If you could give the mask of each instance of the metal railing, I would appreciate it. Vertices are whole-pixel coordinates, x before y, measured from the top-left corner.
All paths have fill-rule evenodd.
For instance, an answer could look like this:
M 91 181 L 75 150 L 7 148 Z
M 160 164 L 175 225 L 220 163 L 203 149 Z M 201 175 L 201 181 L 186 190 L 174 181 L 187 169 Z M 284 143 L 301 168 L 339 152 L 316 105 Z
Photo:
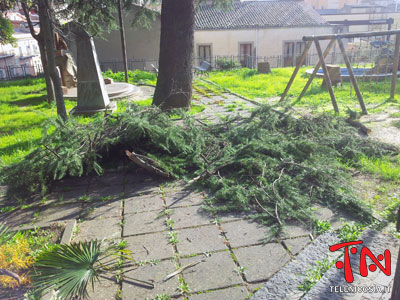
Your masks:
M 240 68 L 245 68 L 256 69 L 259 63 L 268 62 L 271 68 L 295 67 L 300 58 L 301 54 L 297 55 L 258 56 L 240 56 L 228 55 L 208 57 L 195 57 L 193 60 L 193 67 L 200 66 L 202 61 L 206 61 L 210 63 L 213 70 L 226 70 Z M 380 49 L 378 48 L 369 47 L 361 49 L 348 50 L 348 57 L 352 64 L 374 64 L 380 53 Z M 128 60 L 128 69 L 131 70 L 137 70 L 153 71 L 152 64 L 158 69 L 159 66 L 157 58 L 152 60 Z M 123 61 L 100 61 L 101 71 L 111 70 L 114 72 L 118 72 L 123 71 Z M 339 49 L 334 48 L 331 53 L 329 53 L 325 59 L 326 64 L 343 64 L 345 63 Z M 307 55 L 303 65 L 306 66 L 315 66 L 319 61 L 318 53 L 312 53 Z
M 0 80 L 6 81 L 11 80 L 27 78 L 32 77 L 39 77 L 43 76 L 43 70 L 41 67 L 35 66 L 14 66 L 10 65 L 12 66 L 1 66 L 0 69 Z

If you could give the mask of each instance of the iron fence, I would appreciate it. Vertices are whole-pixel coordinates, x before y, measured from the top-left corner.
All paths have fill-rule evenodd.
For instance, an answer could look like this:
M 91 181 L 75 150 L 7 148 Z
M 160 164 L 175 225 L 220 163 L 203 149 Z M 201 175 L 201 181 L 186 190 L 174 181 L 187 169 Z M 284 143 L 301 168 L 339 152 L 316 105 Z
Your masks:
M 197 57 L 193 59 L 193 67 L 200 66 L 202 61 L 206 61 L 210 63 L 213 70 L 226 70 L 238 68 L 244 68 L 257 69 L 259 63 L 267 62 L 271 68 L 294 67 L 300 58 L 301 54 L 296 55 L 259 56 L 251 56 L 247 55 L 243 56 L 226 55 L 222 56 L 204 57 Z M 370 48 L 366 49 L 358 49 L 354 51 L 349 51 L 348 54 L 351 63 L 355 65 L 360 64 L 371 64 L 375 63 L 377 58 L 380 54 L 379 49 Z M 128 70 L 138 70 L 152 71 L 159 66 L 157 58 L 152 60 L 128 60 Z M 123 61 L 114 61 L 102 61 L 100 64 L 102 71 L 111 70 L 114 72 L 124 71 Z M 326 56 L 325 61 L 328 64 L 343 64 L 345 63 L 339 49 L 333 49 L 333 51 Z M 303 65 L 313 67 L 320 61 L 317 53 L 313 53 L 307 55 Z
M 158 67 L 158 59 L 150 60 L 145 60 L 143 59 L 139 60 L 135 60 L 131 59 L 129 60 L 128 61 L 128 69 L 131 70 L 139 70 L 152 71 L 153 69 L 152 65 L 153 66 Z M 124 65 L 123 61 L 120 61 L 115 60 L 111 61 L 101 61 L 100 63 L 100 67 L 102 71 L 112 70 L 113 72 L 117 72 L 124 71 Z
M 12 66 L 0 66 L 0 80 L 4 81 L 34 77 L 39 77 L 43 76 L 43 70 L 41 67 L 37 66 L 16 66 L 10 65 Z

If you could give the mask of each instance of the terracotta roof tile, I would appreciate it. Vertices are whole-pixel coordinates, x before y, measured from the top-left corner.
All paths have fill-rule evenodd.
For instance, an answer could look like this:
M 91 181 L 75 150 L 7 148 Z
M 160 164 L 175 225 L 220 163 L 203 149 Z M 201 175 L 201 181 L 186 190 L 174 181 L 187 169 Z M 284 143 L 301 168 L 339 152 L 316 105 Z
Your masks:
M 278 27 L 296 27 L 319 26 L 326 26 L 327 22 L 310 6 L 302 1 L 294 0 L 286 0 L 278 1 L 250 1 L 236 2 L 232 4 L 232 8 L 223 10 L 225 9 L 218 8 L 213 5 L 202 5 L 197 8 L 195 18 L 195 30 L 201 30 L 232 29 L 257 28 Z

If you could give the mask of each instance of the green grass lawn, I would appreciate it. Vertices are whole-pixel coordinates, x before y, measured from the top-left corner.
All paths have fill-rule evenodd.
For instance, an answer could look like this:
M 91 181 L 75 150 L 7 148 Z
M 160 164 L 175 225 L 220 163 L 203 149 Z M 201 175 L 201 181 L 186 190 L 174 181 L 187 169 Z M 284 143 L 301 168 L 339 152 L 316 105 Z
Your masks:
M 55 104 L 48 104 L 45 96 L 46 92 L 44 79 L 28 79 L 9 82 L 0 82 L 0 169 L 3 167 L 19 161 L 39 145 L 42 135 L 42 123 L 50 118 L 57 117 L 56 108 Z M 136 82 L 140 80 L 154 80 L 154 74 L 141 71 L 139 73 L 135 71 L 129 74 L 140 74 L 141 77 L 135 78 Z M 193 104 L 189 114 L 195 114 L 204 110 L 206 106 Z M 122 100 L 117 103 L 117 113 L 125 110 L 127 101 Z M 152 104 L 152 98 L 136 101 L 136 103 L 142 106 L 147 106 Z M 69 101 L 65 101 L 67 111 L 71 110 L 76 104 L 76 101 Z M 113 77 L 116 81 L 122 80 L 119 73 L 115 73 Z M 81 122 L 85 122 L 90 121 L 90 118 L 79 117 Z M 179 115 L 173 115 L 172 118 L 179 118 Z
M 27 79 L 17 81 L 0 83 L 0 167 L 19 161 L 32 150 L 37 146 L 40 141 L 42 134 L 41 124 L 50 117 L 56 117 L 56 107 L 52 104 L 48 104 L 44 96 L 46 92 L 44 79 Z M 66 101 L 66 107 L 69 111 L 76 103 L 70 101 Z
M 279 68 L 272 70 L 271 74 L 258 74 L 253 70 L 246 69 L 227 71 L 210 72 L 209 80 L 213 81 L 221 86 L 251 99 L 268 102 L 269 98 L 280 96 L 284 90 L 294 69 L 295 68 Z M 400 81 L 399 79 L 396 88 L 396 96 L 394 100 L 387 102 L 390 93 L 391 77 L 382 82 L 371 81 L 365 82 L 359 82 L 361 92 L 362 92 L 367 107 L 371 112 L 380 110 L 389 105 L 399 106 L 400 95 Z M 321 88 L 322 79 L 315 78 L 304 97 L 297 105 L 308 107 L 317 112 L 333 110 L 329 94 L 326 88 Z M 344 82 L 341 86 L 334 88 L 335 95 L 341 112 L 345 112 L 348 106 L 349 108 L 360 110 L 357 98 L 354 91 L 350 97 L 350 86 L 348 82 Z M 311 67 L 303 67 L 300 70 L 288 94 L 288 101 L 293 102 L 301 92 L 308 79 L 304 72 Z

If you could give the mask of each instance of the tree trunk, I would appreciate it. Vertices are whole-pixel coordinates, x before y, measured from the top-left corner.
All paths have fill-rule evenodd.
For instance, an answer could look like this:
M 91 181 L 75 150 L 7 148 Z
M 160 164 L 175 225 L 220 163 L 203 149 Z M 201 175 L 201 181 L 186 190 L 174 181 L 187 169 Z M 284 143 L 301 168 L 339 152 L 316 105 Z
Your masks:
M 55 98 L 56 98 L 57 114 L 65 121 L 67 120 L 67 116 L 61 85 L 61 81 L 57 70 L 55 58 L 54 35 L 53 25 L 50 18 L 47 0 L 39 0 L 39 14 L 41 18 L 40 26 L 43 33 L 44 42 L 47 60 L 48 70 L 51 80 L 53 83 Z
M 29 12 L 29 9 L 24 1 L 21 1 L 22 6 L 23 8 L 24 14 L 26 18 L 30 32 L 33 38 L 38 42 L 43 70 L 44 76 L 46 81 L 47 99 L 50 104 L 55 99 L 54 90 L 53 84 L 49 76 L 46 54 L 43 36 L 43 31 L 38 34 L 35 32 L 34 27 L 31 20 Z
M 127 82 L 129 81 L 128 74 L 128 67 L 126 49 L 125 35 L 124 26 L 123 15 L 122 13 L 121 0 L 118 0 L 118 5 L 119 23 L 121 39 L 121 43 L 122 49 L 123 60 L 125 75 L 125 81 Z
M 161 35 L 160 42 L 159 71 L 158 78 L 153 101 L 153 105 L 159 106 L 163 109 L 180 108 L 189 108 L 192 95 L 192 67 L 193 47 L 194 31 L 193 33 L 194 17 L 194 0 L 177 1 L 175 0 L 163 0 L 161 12 Z M 176 15 L 179 11 L 179 16 Z
M 47 97 L 48 103 L 50 103 L 54 101 L 55 97 L 53 82 L 52 81 L 49 74 L 47 62 L 46 53 L 46 52 L 43 40 L 42 42 L 38 42 L 41 58 L 42 65 L 43 69 L 43 73 L 45 78 L 46 83 Z

